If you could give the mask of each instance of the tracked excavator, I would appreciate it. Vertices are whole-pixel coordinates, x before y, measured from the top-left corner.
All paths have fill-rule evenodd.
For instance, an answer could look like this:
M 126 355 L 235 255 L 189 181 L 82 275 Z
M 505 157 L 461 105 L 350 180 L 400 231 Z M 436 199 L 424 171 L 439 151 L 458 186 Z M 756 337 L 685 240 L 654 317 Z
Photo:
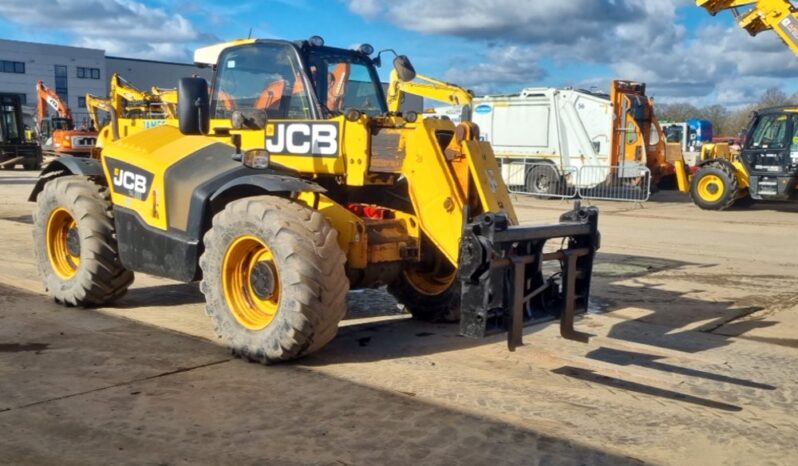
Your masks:
M 39 271 L 50 295 L 65 305 L 92 306 L 109 304 L 123 296 L 138 272 L 189 282 L 198 280 L 217 334 L 239 357 L 268 364 L 293 359 L 319 350 L 334 337 L 345 312 L 348 289 L 386 286 L 416 319 L 438 322 L 459 322 L 462 335 L 475 338 L 505 331 L 510 349 L 521 345 L 524 325 L 558 318 L 563 337 L 586 342 L 588 335 L 574 330 L 574 315 L 587 310 L 594 257 L 599 245 L 598 210 L 577 205 L 553 224 L 523 225 L 519 222 L 489 143 L 480 140 L 478 126 L 435 118 L 418 119 L 389 108 L 370 45 L 353 50 L 326 46 L 319 36 L 297 41 L 244 39 L 196 50 L 195 63 L 215 69 L 211 91 L 203 78 L 181 78 L 178 87 L 178 121 L 122 137 L 117 134 L 105 144 L 100 159 L 58 160 L 44 171 L 29 198 L 36 203 L 34 234 Z M 406 57 L 395 58 L 393 81 L 411 82 L 417 74 Z M 112 111 L 112 128 L 120 123 Z
M 755 112 L 748 127 L 742 150 L 738 153 L 731 153 L 728 144 L 716 144 L 704 145 L 697 172 L 691 176 L 684 168 L 677 170 L 680 191 L 689 192 L 693 200 L 701 208 L 711 210 L 724 210 L 735 204 L 752 201 L 782 201 L 790 199 L 798 187 L 798 106 L 765 109 Z M 712 16 L 727 10 L 732 12 L 739 25 L 753 36 L 765 31 L 774 31 L 794 53 L 798 54 L 798 12 L 789 0 L 698 0 L 695 4 L 706 9 Z
M 69 107 L 57 93 L 45 85 L 42 81 L 38 81 L 36 86 L 37 92 L 37 111 L 36 122 L 38 135 L 44 154 L 54 156 L 89 156 L 96 143 L 97 135 L 96 131 L 85 129 L 76 129 L 72 113 Z M 50 115 L 48 109 L 52 109 L 56 115 Z

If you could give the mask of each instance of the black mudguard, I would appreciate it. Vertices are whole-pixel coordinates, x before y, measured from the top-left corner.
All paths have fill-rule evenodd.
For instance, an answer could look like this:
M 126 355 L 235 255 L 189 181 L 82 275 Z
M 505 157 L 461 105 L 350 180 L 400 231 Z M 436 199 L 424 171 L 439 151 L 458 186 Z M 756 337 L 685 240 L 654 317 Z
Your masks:
M 271 170 L 261 172 L 238 165 L 233 169 L 216 175 L 193 187 L 193 192 L 185 194 L 186 205 L 174 207 L 188 210 L 185 230 L 171 226 L 165 232 L 148 227 L 135 212 L 116 206 L 114 208 L 120 255 L 123 264 L 129 269 L 186 282 L 201 279 L 201 271 L 198 266 L 198 260 L 203 251 L 202 238 L 211 224 L 212 216 L 230 202 L 241 198 L 267 194 L 287 196 L 300 192 L 324 192 L 324 188 L 315 183 L 282 172 Z
M 102 178 L 104 175 L 102 167 L 99 161 L 95 159 L 67 157 L 62 157 L 53 161 L 42 171 L 36 184 L 28 199 L 31 202 L 36 202 L 39 193 L 43 190 L 45 183 L 59 176 L 76 175 Z

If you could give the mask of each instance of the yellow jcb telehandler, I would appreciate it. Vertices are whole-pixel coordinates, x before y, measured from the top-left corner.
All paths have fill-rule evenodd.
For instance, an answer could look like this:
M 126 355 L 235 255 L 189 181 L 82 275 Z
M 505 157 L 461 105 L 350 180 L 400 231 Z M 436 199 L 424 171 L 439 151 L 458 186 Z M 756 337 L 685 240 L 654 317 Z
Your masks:
M 294 359 L 319 349 L 332 339 L 345 312 L 348 289 L 388 285 L 388 290 L 417 318 L 430 321 L 460 321 L 461 334 L 477 338 L 495 331 L 507 331 L 511 350 L 522 343 L 523 324 L 558 317 L 564 337 L 585 341 L 586 335 L 573 330 L 574 314 L 587 310 L 594 255 L 599 246 L 598 211 L 577 207 L 552 225 L 519 225 L 490 145 L 480 140 L 476 125 L 432 118 L 418 119 L 389 110 L 369 45 L 353 50 L 328 47 L 316 36 L 306 41 L 240 40 L 197 50 L 195 62 L 216 68 L 211 93 L 205 79 L 185 78 L 178 83 L 178 126 L 163 125 L 106 143 L 100 160 L 68 159 L 55 161 L 43 173 L 29 198 L 36 203 L 34 233 L 39 270 L 49 293 L 60 303 L 87 306 L 108 304 L 122 297 L 138 271 L 187 282 L 199 280 L 217 334 L 241 357 L 265 363 Z M 395 79 L 411 82 L 416 74 L 407 57 L 394 59 Z
M 724 210 L 737 203 L 756 201 L 784 201 L 790 199 L 798 186 L 798 108 L 780 108 L 767 109 L 755 112 L 739 152 L 732 152 L 728 143 L 705 144 L 693 173 L 688 172 L 683 161 L 677 163 L 677 181 L 681 191 L 690 193 L 695 204 L 705 210 Z

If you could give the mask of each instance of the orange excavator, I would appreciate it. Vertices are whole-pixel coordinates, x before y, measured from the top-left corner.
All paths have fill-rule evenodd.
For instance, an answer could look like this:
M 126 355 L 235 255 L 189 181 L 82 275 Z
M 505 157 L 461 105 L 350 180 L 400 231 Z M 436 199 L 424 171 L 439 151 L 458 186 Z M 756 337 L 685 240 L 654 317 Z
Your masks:
M 56 92 L 44 85 L 43 81 L 37 81 L 37 88 L 38 101 L 37 106 L 37 129 L 43 152 L 48 155 L 63 156 L 90 156 L 97 139 L 97 132 L 92 130 L 80 130 L 76 129 L 71 111 L 68 106 Z M 48 115 L 51 107 L 56 115 Z

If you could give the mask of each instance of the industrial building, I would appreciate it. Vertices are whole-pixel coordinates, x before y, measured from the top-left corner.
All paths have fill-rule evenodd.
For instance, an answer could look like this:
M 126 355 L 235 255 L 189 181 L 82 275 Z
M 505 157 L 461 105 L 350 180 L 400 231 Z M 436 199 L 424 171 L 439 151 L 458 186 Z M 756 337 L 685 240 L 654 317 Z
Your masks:
M 36 82 L 40 80 L 53 89 L 67 102 L 73 112 L 77 126 L 88 122 L 85 100 L 86 93 L 102 96 L 108 93 L 109 79 L 113 73 L 118 73 L 133 84 L 142 89 L 148 89 L 154 86 L 174 88 L 179 78 L 195 74 L 210 79 L 211 71 L 188 63 L 179 63 L 107 56 L 104 50 L 51 44 L 46 44 L 0 39 L 0 93 L 11 93 L 20 95 L 26 120 L 30 125 L 36 108 Z

